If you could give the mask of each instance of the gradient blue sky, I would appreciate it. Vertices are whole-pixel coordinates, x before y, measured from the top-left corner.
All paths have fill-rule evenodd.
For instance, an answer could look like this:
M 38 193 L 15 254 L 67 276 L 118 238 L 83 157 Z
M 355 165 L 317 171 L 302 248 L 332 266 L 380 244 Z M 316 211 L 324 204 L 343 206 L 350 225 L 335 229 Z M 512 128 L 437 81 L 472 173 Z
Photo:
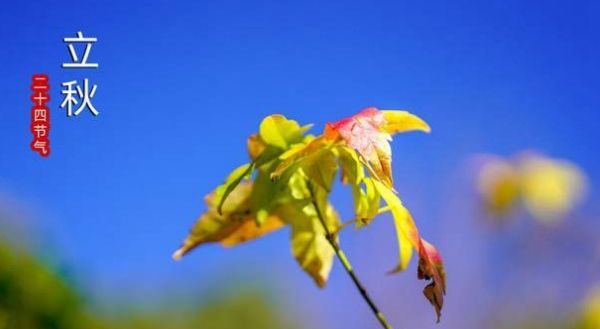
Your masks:
M 0 193 L 32 210 L 28 217 L 40 231 L 38 238 L 50 241 L 63 259 L 77 268 L 87 285 L 100 294 L 115 290 L 160 296 L 163 289 L 204 289 L 230 277 L 277 282 L 280 290 L 300 300 L 300 311 L 315 317 L 317 323 L 338 328 L 373 325 L 372 318 L 339 266 L 335 266 L 330 288 L 319 292 L 290 259 L 286 232 L 234 250 L 207 247 L 179 263 L 172 263 L 169 257 L 203 207 L 202 199 L 232 168 L 246 161 L 245 140 L 265 115 L 278 112 L 304 123 L 314 123 L 313 133 L 319 133 L 325 122 L 351 115 L 366 106 L 409 109 L 426 119 L 434 129 L 431 135 L 413 134 L 398 137 L 393 144 L 395 181 L 407 205 L 412 209 L 424 234 L 445 253 L 451 277 L 447 313 L 461 310 L 452 282 L 469 268 L 459 246 L 472 238 L 471 219 L 448 213 L 448 200 L 460 200 L 468 183 L 458 177 L 470 155 L 483 152 L 508 155 L 528 148 L 577 162 L 589 175 L 593 187 L 599 183 L 600 68 L 600 6 L 595 1 L 486 1 L 429 1 L 424 5 L 404 1 L 300 2 L 267 1 L 165 2 L 147 1 L 140 5 L 114 1 L 40 2 L 6 2 L 0 12 L 1 113 L 0 126 Z M 394 234 L 390 222 L 383 219 L 363 234 L 347 234 L 349 254 L 357 258 L 357 267 L 394 322 L 424 328 L 433 324 L 433 316 L 412 273 L 392 279 L 381 275 L 395 263 Z M 43 160 L 29 149 L 29 86 L 32 73 L 49 73 L 52 89 L 52 156 Z M 94 102 L 101 113 L 97 118 L 87 113 L 69 119 L 60 108 L 59 83 L 86 77 L 99 86 Z M 80 30 L 99 39 L 89 58 L 100 63 L 100 69 L 80 71 L 59 68 L 69 57 L 62 39 Z M 343 215 L 351 216 L 347 192 L 333 196 Z M 464 319 L 456 315 L 438 328 L 464 325 Z M 333 310 L 329 305 L 342 298 L 341 309 Z M 588 204 L 599 200 L 593 189 Z M 598 206 L 587 206 L 597 215 Z

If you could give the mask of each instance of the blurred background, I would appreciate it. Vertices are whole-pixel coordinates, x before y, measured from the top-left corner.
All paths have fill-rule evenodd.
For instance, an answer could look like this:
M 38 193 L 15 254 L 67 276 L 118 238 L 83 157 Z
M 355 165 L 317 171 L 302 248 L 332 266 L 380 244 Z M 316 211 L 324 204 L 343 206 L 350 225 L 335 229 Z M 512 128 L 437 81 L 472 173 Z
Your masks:
M 230 170 L 247 161 L 245 141 L 266 114 L 281 113 L 304 124 L 315 123 L 312 133 L 319 134 L 325 123 L 347 117 L 370 105 L 388 109 L 407 109 L 428 121 L 433 133 L 397 135 L 393 143 L 395 185 L 425 237 L 442 252 L 448 276 L 448 291 L 440 325 L 422 294 L 423 282 L 417 282 L 415 261 L 405 274 L 385 275 L 395 264 L 397 248 L 391 216 L 383 215 L 362 231 L 344 230 L 341 243 L 374 299 L 396 328 L 600 328 L 600 192 L 600 156 L 598 152 L 600 110 L 599 3 L 591 1 L 506 1 L 476 3 L 463 1 L 417 3 L 404 1 L 304 2 L 259 1 L 183 2 L 149 1 L 138 3 L 88 1 L 68 2 L 34 1 L 5 3 L 0 11 L 1 112 L 0 117 L 0 328 L 377 328 L 377 322 L 336 259 L 327 288 L 318 289 L 292 258 L 286 229 L 232 249 L 207 245 L 176 264 L 169 258 L 204 207 L 203 196 L 221 182 Z M 52 153 L 46 160 L 29 150 L 29 85 L 33 73 L 48 73 L 51 87 Z M 85 77 L 99 86 L 92 101 L 101 114 L 95 118 L 88 112 L 69 118 L 61 108 L 60 83 Z M 98 38 L 88 61 L 100 63 L 97 70 L 64 70 L 60 66 L 70 58 L 62 39 L 79 31 Z M 351 193 L 338 185 L 332 199 L 344 219 L 352 218 Z

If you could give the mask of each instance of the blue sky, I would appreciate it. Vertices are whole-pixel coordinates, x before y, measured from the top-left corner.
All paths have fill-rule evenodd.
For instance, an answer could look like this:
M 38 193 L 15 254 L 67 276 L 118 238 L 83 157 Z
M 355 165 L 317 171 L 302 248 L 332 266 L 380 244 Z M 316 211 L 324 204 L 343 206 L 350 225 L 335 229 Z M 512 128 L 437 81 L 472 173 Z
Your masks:
M 326 122 L 348 116 L 367 106 L 408 109 L 429 121 L 433 133 L 401 135 L 393 142 L 395 181 L 407 205 L 412 209 L 424 234 L 446 254 L 452 288 L 454 273 L 462 273 L 468 261 L 461 257 L 460 242 L 472 238 L 468 206 L 457 206 L 467 218 L 448 213 L 450 200 L 469 199 L 468 182 L 460 177 L 468 157 L 481 152 L 508 155 L 529 148 L 576 162 L 588 173 L 592 186 L 599 184 L 600 156 L 598 152 L 600 110 L 599 5 L 592 1 L 555 2 L 508 1 L 470 2 L 335 2 L 154 2 L 132 4 L 121 2 L 40 2 L 6 3 L 0 13 L 1 110 L 0 123 L 0 192 L 33 211 L 27 216 L 39 232 L 37 238 L 49 242 L 64 261 L 74 265 L 88 287 L 100 294 L 121 288 L 133 294 L 161 295 L 163 289 L 206 289 L 218 281 L 237 282 L 235 278 L 274 282 L 288 295 L 300 297 L 300 310 L 322 322 L 327 304 L 344 297 L 343 310 L 333 311 L 329 325 L 344 329 L 348 323 L 372 324 L 372 319 L 340 267 L 336 265 L 329 289 L 319 292 L 290 259 L 286 232 L 230 251 L 211 246 L 196 252 L 181 263 L 172 263 L 169 257 L 203 207 L 202 196 L 222 181 L 229 170 L 246 161 L 245 138 L 256 130 L 262 117 L 277 112 L 304 123 L 315 123 L 312 133 L 319 133 Z M 418 304 L 391 316 L 394 321 L 425 328 L 433 317 L 412 272 L 392 280 L 382 274 L 393 265 L 395 250 L 391 223 L 383 219 L 365 232 L 348 232 L 348 253 L 355 256 L 367 282 L 384 305 L 419 300 Z M 43 160 L 29 149 L 29 86 L 32 73 L 45 72 L 51 77 L 52 155 Z M 101 114 L 96 118 L 87 113 L 69 119 L 59 107 L 61 81 L 88 78 L 99 86 L 94 102 Z M 89 57 L 100 64 L 99 70 L 64 70 L 59 65 L 69 59 L 62 38 L 79 32 L 99 38 Z M 333 197 L 344 216 L 352 215 L 348 195 L 341 191 Z M 598 214 L 598 195 L 593 188 L 585 211 Z M 399 292 L 392 297 L 385 294 L 397 284 Z M 407 320 L 413 310 L 423 316 Z M 460 324 L 457 316 L 446 325 Z M 449 297 L 449 313 L 456 308 Z

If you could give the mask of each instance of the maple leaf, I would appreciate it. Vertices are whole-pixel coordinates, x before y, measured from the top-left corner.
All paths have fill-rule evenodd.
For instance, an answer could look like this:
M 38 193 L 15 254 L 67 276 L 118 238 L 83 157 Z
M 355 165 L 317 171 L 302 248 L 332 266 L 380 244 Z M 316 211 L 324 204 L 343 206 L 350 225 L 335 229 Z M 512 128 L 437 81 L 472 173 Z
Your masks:
M 393 179 L 391 165 L 391 148 L 389 144 L 392 135 L 396 133 L 417 130 L 429 132 L 430 128 L 423 120 L 412 114 L 406 111 L 381 111 L 374 107 L 368 107 L 352 117 L 346 118 L 336 122 L 327 124 L 324 133 L 325 137 L 332 140 L 341 139 L 349 146 L 355 149 L 369 165 L 369 168 L 374 176 L 389 187 L 393 187 Z

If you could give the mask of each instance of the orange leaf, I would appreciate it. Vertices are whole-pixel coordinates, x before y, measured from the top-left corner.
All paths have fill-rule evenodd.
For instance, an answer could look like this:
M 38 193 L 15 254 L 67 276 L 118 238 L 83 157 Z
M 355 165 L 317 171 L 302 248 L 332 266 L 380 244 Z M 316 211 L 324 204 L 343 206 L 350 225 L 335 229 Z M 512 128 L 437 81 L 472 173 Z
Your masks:
M 391 148 L 389 144 L 391 137 L 388 133 L 382 130 L 386 122 L 383 113 L 374 107 L 370 107 L 363 110 L 359 113 L 351 117 L 343 119 L 334 123 L 327 123 L 324 134 L 326 138 L 333 139 L 341 138 L 347 145 L 353 148 L 369 163 L 377 177 L 388 187 L 392 187 L 391 158 Z
M 376 178 L 384 183 L 388 187 L 393 188 L 393 181 L 391 165 L 391 148 L 389 144 L 391 140 L 391 135 L 401 132 L 405 132 L 418 130 L 429 133 L 430 129 L 426 122 L 414 115 L 406 111 L 395 110 L 385 111 L 381 111 L 374 107 L 368 107 L 352 117 L 346 118 L 336 122 L 327 124 L 324 133 L 325 138 L 333 140 L 341 139 L 349 146 L 355 149 L 369 165 L 368 168 Z
M 256 214 L 251 211 L 250 198 L 253 187 L 252 183 L 248 182 L 242 182 L 234 189 L 223 208 L 222 214 L 216 211 L 216 207 L 215 192 L 209 194 L 205 199 L 208 208 L 206 212 L 202 214 L 193 226 L 180 248 L 173 254 L 173 258 L 177 260 L 199 245 L 210 243 L 218 242 L 227 247 L 236 245 L 243 242 L 257 238 L 276 230 L 280 228 L 284 225 L 283 221 L 277 216 L 268 216 L 262 225 L 258 225 L 256 219 Z

